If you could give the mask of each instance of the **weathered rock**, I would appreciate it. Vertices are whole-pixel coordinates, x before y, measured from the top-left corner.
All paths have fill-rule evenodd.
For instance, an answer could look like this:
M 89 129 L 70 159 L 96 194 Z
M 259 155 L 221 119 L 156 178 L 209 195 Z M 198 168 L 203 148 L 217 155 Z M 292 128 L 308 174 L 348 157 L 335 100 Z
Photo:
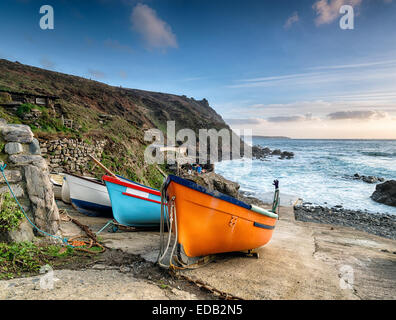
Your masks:
M 372 199 L 377 202 L 382 203 L 386 205 L 392 206 L 396 206 L 396 180 L 389 180 L 376 186 L 376 190 L 374 192 L 371 196 Z
M 23 217 L 19 226 L 16 230 L 9 231 L 5 233 L 0 233 L 0 241 L 3 242 L 19 242 L 32 241 L 34 238 L 33 228 L 29 222 Z
M 15 164 L 16 165 L 25 165 L 33 163 L 41 162 L 43 159 L 41 156 L 37 155 L 11 155 L 9 158 L 11 162 Z
M 14 193 L 17 198 L 22 197 L 23 197 L 25 193 L 23 188 L 18 184 L 14 185 L 10 185 L 10 186 Z M 10 191 L 7 185 L 0 188 L 0 194 L 2 194 Z
M 20 143 L 16 142 L 10 142 L 5 145 L 5 152 L 11 155 L 16 154 L 23 152 L 23 147 Z
M 29 145 L 29 152 L 33 155 L 40 155 L 41 153 L 40 145 L 38 140 L 34 138 L 30 144 Z
M 30 143 L 33 139 L 33 134 L 29 126 L 25 125 L 15 124 L 13 125 L 9 125 L 2 127 L 2 131 L 5 141 L 10 142 Z
M 11 183 L 18 182 L 22 180 L 22 176 L 20 171 L 18 170 L 4 170 L 4 174 L 7 179 L 7 181 Z M 6 183 L 2 174 L 0 174 L 0 183 Z
M 47 232 L 54 234 L 59 230 L 59 213 L 55 202 L 52 184 L 49 179 L 48 169 L 46 165 L 42 168 L 32 165 L 28 165 L 24 167 L 28 194 L 29 194 L 29 198 L 32 204 L 34 218 L 37 226 Z

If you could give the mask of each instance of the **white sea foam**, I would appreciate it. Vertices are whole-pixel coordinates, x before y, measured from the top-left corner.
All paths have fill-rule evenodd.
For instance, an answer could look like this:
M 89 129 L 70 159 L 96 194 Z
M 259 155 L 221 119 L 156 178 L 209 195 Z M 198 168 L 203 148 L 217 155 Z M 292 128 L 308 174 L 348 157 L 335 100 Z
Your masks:
M 381 140 L 285 140 L 255 138 L 253 142 L 270 148 L 295 152 L 295 158 L 290 160 L 280 160 L 277 156 L 269 157 L 266 161 L 253 160 L 251 172 L 246 171 L 241 160 L 226 161 L 216 164 L 216 172 L 231 180 L 238 182 L 241 186 L 241 190 L 247 191 L 257 197 L 267 201 L 268 193 L 273 191 L 272 181 L 277 178 L 280 182 L 280 188 L 282 192 L 292 198 L 301 198 L 314 204 L 329 206 L 341 205 L 345 208 L 373 212 L 396 214 L 396 207 L 391 207 L 374 202 L 370 197 L 375 189 L 376 184 L 368 184 L 360 180 L 354 180 L 350 178 L 355 172 L 361 175 L 382 177 L 388 180 L 392 179 L 396 180 L 396 158 L 388 156 L 396 153 L 396 141 Z

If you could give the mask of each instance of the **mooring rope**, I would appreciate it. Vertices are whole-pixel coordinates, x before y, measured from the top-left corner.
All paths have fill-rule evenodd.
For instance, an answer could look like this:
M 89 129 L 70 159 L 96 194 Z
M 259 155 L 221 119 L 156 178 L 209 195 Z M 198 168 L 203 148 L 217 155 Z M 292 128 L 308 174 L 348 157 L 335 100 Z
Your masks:
M 7 166 L 7 164 L 3 164 L 5 165 L 0 165 L 0 169 L 4 179 L 12 195 L 19 207 L 25 217 L 28 221 L 33 227 L 34 229 L 43 234 L 61 241 L 63 244 L 74 248 L 74 246 L 70 245 L 67 238 L 62 238 L 58 236 L 50 234 L 42 230 L 35 225 L 30 219 L 27 215 L 24 209 L 19 202 L 12 189 L 5 175 L 4 171 Z

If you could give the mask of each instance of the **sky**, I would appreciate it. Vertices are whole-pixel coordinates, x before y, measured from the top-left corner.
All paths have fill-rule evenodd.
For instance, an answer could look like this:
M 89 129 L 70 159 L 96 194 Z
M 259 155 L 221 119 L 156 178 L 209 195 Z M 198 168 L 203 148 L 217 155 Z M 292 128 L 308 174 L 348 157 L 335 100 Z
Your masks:
M 1 0 L 0 5 L 0 26 L 2 33 L 0 44 L 0 58 L 105 82 L 111 85 L 185 95 L 199 100 L 205 98 L 233 129 L 252 129 L 255 135 L 284 136 L 295 138 L 333 138 L 396 139 L 396 0 L 279 0 L 275 1 L 233 0 L 88 0 L 82 1 L 50 0 Z M 44 14 L 39 12 L 42 5 L 51 5 L 54 11 L 54 29 L 41 30 L 39 23 Z M 339 22 L 345 14 L 339 13 L 342 5 L 351 5 L 354 11 L 354 29 L 342 29 Z

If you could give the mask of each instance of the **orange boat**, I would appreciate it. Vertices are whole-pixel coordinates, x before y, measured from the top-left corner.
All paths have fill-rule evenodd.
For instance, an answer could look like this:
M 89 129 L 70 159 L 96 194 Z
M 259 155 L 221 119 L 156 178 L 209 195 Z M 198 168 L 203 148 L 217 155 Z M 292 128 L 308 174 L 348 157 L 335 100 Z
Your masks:
M 218 192 L 211 192 L 193 182 L 173 175 L 169 175 L 162 189 L 163 195 L 168 202 L 167 212 L 173 232 L 177 239 L 178 251 L 182 251 L 187 257 L 200 257 L 218 253 L 252 250 L 260 247 L 268 243 L 272 236 L 278 216 L 275 212 L 279 201 L 278 181 L 274 181 L 276 190 L 272 210 L 267 210 L 247 204 L 241 201 Z M 161 216 L 164 217 L 164 211 Z

